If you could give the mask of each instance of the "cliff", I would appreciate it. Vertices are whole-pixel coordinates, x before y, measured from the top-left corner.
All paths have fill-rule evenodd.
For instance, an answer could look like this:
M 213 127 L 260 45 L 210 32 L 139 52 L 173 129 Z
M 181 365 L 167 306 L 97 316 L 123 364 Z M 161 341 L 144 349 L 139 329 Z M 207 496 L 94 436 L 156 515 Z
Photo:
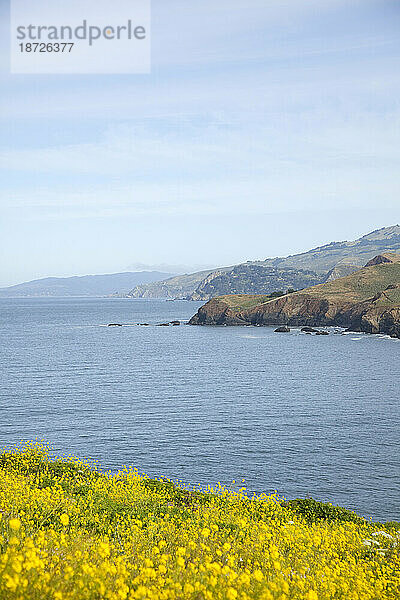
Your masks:
M 335 325 L 349 328 L 354 331 L 362 331 L 370 333 L 386 333 L 394 337 L 400 337 L 400 255 L 385 254 L 377 257 L 362 269 L 348 276 L 274 299 L 269 296 L 245 295 L 222 296 L 211 300 L 201 307 L 190 321 L 191 325 L 262 325 L 325 326 Z
M 128 293 L 128 297 L 139 298 L 165 298 L 170 299 L 181 298 L 185 298 L 194 291 L 202 281 L 210 275 L 211 271 L 203 271 L 198 273 L 181 275 L 175 276 L 162 281 L 148 284 L 138 285 Z
M 298 270 L 293 268 L 285 269 L 248 264 L 243 265 L 239 265 L 226 272 L 222 271 L 211 273 L 197 288 L 190 296 L 190 300 L 207 300 L 217 295 L 238 294 L 267 294 L 277 290 L 285 291 L 291 288 L 296 289 L 308 287 L 322 282 L 323 278 L 312 270 Z

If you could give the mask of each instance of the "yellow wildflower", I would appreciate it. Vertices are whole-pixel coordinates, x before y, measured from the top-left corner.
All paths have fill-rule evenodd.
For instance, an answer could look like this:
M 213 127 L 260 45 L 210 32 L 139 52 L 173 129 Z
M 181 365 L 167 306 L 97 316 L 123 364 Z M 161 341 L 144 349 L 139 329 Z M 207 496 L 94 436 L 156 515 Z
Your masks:
M 63 526 L 67 526 L 69 523 L 69 518 L 68 514 L 64 513 L 60 516 L 60 520 Z
M 18 531 L 20 529 L 21 525 L 21 524 L 20 520 L 16 518 L 13 518 L 9 520 L 9 525 L 10 529 L 14 531 Z

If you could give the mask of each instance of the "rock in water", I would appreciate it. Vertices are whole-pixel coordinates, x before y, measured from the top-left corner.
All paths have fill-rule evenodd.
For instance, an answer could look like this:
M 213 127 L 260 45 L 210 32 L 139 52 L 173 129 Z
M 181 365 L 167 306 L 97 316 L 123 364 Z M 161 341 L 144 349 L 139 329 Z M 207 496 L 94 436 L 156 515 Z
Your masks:
M 116 323 L 112 323 L 108 324 L 108 327 L 122 327 L 122 324 Z
M 281 333 L 286 332 L 284 333 L 289 332 L 290 332 L 290 328 L 286 326 L 282 326 L 275 329 L 275 332 L 283 332 Z

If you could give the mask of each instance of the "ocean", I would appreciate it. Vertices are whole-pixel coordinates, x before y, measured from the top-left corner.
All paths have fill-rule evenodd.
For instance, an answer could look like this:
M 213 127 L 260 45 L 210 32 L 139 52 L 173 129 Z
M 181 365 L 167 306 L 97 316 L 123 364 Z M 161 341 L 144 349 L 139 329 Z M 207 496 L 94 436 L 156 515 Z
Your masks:
M 159 323 L 175 320 L 186 322 L 202 303 L 179 301 L 114 299 L 110 298 L 0 299 L 0 369 L 1 375 L 0 410 L 0 446 L 12 445 L 22 440 L 45 439 L 57 453 L 69 453 L 99 461 L 101 467 L 115 471 L 126 464 L 150 475 L 205 486 L 221 483 L 233 489 L 246 486 L 249 494 L 276 491 L 285 498 L 310 497 L 347 507 L 375 520 L 400 520 L 400 448 L 399 421 L 400 341 L 381 336 L 357 334 L 306 335 L 297 330 L 282 335 L 267 327 L 207 327 L 181 326 L 157 327 Z M 107 323 L 123 323 L 124 327 L 107 327 Z

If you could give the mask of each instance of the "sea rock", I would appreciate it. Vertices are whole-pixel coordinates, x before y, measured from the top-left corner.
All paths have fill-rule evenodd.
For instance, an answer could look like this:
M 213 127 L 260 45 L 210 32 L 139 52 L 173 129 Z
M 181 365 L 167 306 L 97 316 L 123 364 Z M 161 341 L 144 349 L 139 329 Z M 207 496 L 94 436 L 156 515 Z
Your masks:
M 283 333 L 290 332 L 290 328 L 286 326 L 281 326 L 276 329 L 275 328 L 275 332 L 280 332 L 278 333 L 282 332 Z
M 317 330 L 316 335 L 329 335 L 329 332 L 325 331 L 318 331 Z
M 317 333 L 319 330 L 316 329 L 308 326 L 306 326 L 302 328 L 301 331 L 307 333 Z
M 118 323 L 110 323 L 106 326 L 111 327 L 122 327 L 122 324 Z
M 173 326 L 178 326 L 182 323 L 179 321 L 172 321 L 169 323 Z
M 171 324 L 169 323 L 162 323 L 157 325 L 159 327 L 167 327 Z

